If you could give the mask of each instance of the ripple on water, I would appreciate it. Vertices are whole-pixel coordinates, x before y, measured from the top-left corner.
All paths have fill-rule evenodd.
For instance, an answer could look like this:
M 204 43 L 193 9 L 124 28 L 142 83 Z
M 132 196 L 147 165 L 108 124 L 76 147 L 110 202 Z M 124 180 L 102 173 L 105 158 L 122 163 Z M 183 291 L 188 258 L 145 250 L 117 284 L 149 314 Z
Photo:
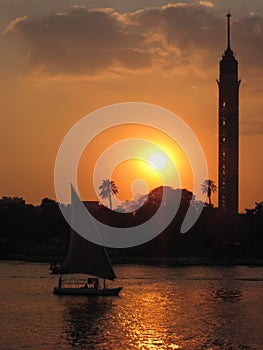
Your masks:
M 170 349 L 210 349 L 214 350 L 247 349 L 263 350 L 262 326 L 263 322 L 263 285 L 262 280 L 263 268 L 233 267 L 224 268 L 202 267 L 187 267 L 183 268 L 140 266 L 117 266 L 117 274 L 123 277 L 124 288 L 120 297 L 97 298 L 77 297 L 61 297 L 51 294 L 57 278 L 48 275 L 48 266 L 44 264 L 27 264 L 3 263 L 0 271 L 1 285 L 0 296 L 1 300 L 0 319 L 1 325 L 0 329 L 1 349 L 66 349 Z

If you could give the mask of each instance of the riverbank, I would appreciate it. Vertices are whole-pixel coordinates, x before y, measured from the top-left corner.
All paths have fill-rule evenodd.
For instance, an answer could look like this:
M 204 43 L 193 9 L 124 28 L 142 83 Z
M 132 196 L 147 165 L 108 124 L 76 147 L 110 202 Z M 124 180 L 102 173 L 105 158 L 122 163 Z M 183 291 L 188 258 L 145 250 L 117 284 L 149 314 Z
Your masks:
M 226 266 L 235 266 L 235 265 L 239 266 L 248 265 L 263 266 L 263 259 L 248 258 L 244 259 L 231 258 L 224 258 L 218 259 L 203 257 L 149 257 L 151 258 L 143 257 L 112 257 L 111 260 L 113 264 L 134 264 L 143 265 L 176 266 L 207 266 L 211 265 Z
M 211 265 L 222 266 L 241 266 L 246 265 L 263 266 L 263 259 L 257 258 L 221 258 L 199 257 L 191 257 L 193 256 L 185 257 L 133 257 L 115 256 L 110 258 L 112 263 L 116 265 L 127 264 L 138 265 L 177 266 L 207 266 Z M 63 261 L 65 257 L 57 256 L 49 256 L 27 255 L 13 255 L 8 259 L 4 259 L 7 260 L 17 261 L 36 262 L 48 263 L 51 261 L 56 262 Z

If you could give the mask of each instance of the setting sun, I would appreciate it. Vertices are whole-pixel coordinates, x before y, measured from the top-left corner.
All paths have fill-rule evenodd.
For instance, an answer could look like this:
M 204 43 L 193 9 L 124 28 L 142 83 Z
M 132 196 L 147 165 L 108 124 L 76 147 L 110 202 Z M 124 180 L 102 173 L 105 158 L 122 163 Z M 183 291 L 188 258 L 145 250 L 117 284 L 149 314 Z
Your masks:
M 166 156 L 162 153 L 158 152 L 153 154 L 149 157 L 149 162 L 150 160 L 151 165 L 158 169 L 162 169 L 166 166 L 167 162 L 167 160 Z
M 144 193 L 162 185 L 177 188 L 185 188 L 192 190 L 193 179 L 191 166 L 186 156 L 177 143 L 166 134 L 154 128 L 143 125 L 131 125 L 116 126 L 104 131 L 95 137 L 88 145 L 83 153 L 79 163 L 78 172 L 78 180 L 80 193 L 82 197 L 90 200 L 100 199 L 96 193 L 101 182 L 105 178 L 110 178 L 115 181 L 119 189 L 118 195 L 114 199 L 116 206 L 118 200 L 128 200 L 138 193 Z M 94 167 L 97 169 L 95 179 L 93 176 Z M 121 143 L 123 139 L 131 140 L 125 143 Z M 132 134 L 133 139 L 130 139 Z

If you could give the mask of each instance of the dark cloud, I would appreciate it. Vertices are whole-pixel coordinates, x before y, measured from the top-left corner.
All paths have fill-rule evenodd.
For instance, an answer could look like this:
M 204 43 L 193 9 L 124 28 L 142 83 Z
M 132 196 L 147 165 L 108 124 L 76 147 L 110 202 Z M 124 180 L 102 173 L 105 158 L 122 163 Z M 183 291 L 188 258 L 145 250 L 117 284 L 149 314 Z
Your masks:
M 70 12 L 58 14 L 42 20 L 34 21 L 30 21 L 26 17 L 14 20 L 8 27 L 5 32 L 15 32 L 21 34 L 29 42 L 29 50 L 28 59 L 35 67 L 41 67 L 46 72 L 52 74 L 95 74 L 99 71 L 107 69 L 114 65 L 117 61 L 124 66 L 126 65 L 125 52 L 127 56 L 127 66 L 131 65 L 129 56 L 133 56 L 138 61 L 137 56 L 143 56 L 143 60 L 149 60 L 149 57 L 134 51 L 139 49 L 144 39 L 142 35 L 126 29 L 125 25 L 121 21 L 116 18 L 116 14 L 112 11 L 98 10 L 94 11 L 81 8 L 73 8 Z
M 138 11 L 137 14 L 130 15 L 136 18 L 141 27 L 146 31 L 153 31 L 160 30 L 166 38 L 168 45 L 174 45 L 182 49 L 187 49 L 193 45 L 197 47 L 207 47 L 214 46 L 216 37 L 222 41 L 223 21 L 216 18 L 214 14 L 202 7 L 182 4 L 178 4 L 176 5 L 170 5 L 160 8 Z
M 242 65 L 247 66 L 251 68 L 256 67 L 261 67 L 263 60 L 263 17 L 255 15 L 252 15 L 248 17 L 242 18 L 238 21 L 234 21 L 233 32 L 233 37 L 232 42 L 236 49 L 238 56 L 242 62 Z
M 152 67 L 155 63 L 164 69 L 170 69 L 174 66 L 187 65 L 196 59 L 195 64 L 200 70 L 215 65 L 215 60 L 220 58 L 220 54 L 226 46 L 225 33 L 225 18 L 218 19 L 214 10 L 199 6 L 179 4 L 156 8 L 146 9 L 133 12 L 120 14 L 110 9 L 92 9 L 76 7 L 66 12 L 56 14 L 41 20 L 31 20 L 27 18 L 15 19 L 6 30 L 6 34 L 17 33 L 21 35 L 26 39 L 29 53 L 27 57 L 32 66 L 42 70 L 45 74 L 95 75 L 103 71 L 119 68 L 138 70 Z M 262 17 L 256 16 L 250 16 L 239 21 L 234 20 L 232 28 L 234 48 L 243 64 L 261 67 L 263 56 L 262 34 L 263 22 Z
M 215 59 L 219 58 L 219 53 L 224 51 L 226 47 L 226 22 L 225 18 L 217 18 L 215 11 L 192 5 L 179 4 L 148 10 L 138 11 L 137 15 L 130 15 L 137 18 L 138 24 L 142 27 L 144 31 L 160 31 L 167 42 L 167 46 L 173 46 L 180 49 L 185 59 L 190 60 L 196 51 L 202 50 L 204 65 L 215 64 Z M 239 20 L 232 18 L 231 28 L 232 46 L 234 51 L 238 53 L 238 57 L 244 65 L 256 66 L 261 68 L 263 59 L 263 19 L 261 16 L 251 15 Z M 202 64 L 202 62 L 197 63 Z

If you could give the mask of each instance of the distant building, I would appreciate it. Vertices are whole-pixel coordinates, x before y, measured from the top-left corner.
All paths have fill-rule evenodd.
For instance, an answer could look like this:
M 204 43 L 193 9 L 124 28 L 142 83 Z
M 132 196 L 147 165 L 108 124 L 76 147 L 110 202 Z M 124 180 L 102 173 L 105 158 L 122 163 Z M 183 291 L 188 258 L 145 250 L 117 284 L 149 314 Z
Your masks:
M 17 197 L 11 197 L 3 196 L 0 200 L 0 207 L 12 207 L 25 205 L 25 200 L 23 198 Z
M 238 61 L 236 60 L 230 45 L 230 19 L 231 15 L 228 12 L 227 17 L 227 48 L 224 53 L 220 62 L 220 76 L 218 81 L 217 81 L 219 89 L 219 119 L 218 134 L 219 150 L 218 173 L 218 206 L 232 213 L 238 213 L 238 198 L 239 176 L 239 99 L 239 89 L 240 81 L 238 78 Z

